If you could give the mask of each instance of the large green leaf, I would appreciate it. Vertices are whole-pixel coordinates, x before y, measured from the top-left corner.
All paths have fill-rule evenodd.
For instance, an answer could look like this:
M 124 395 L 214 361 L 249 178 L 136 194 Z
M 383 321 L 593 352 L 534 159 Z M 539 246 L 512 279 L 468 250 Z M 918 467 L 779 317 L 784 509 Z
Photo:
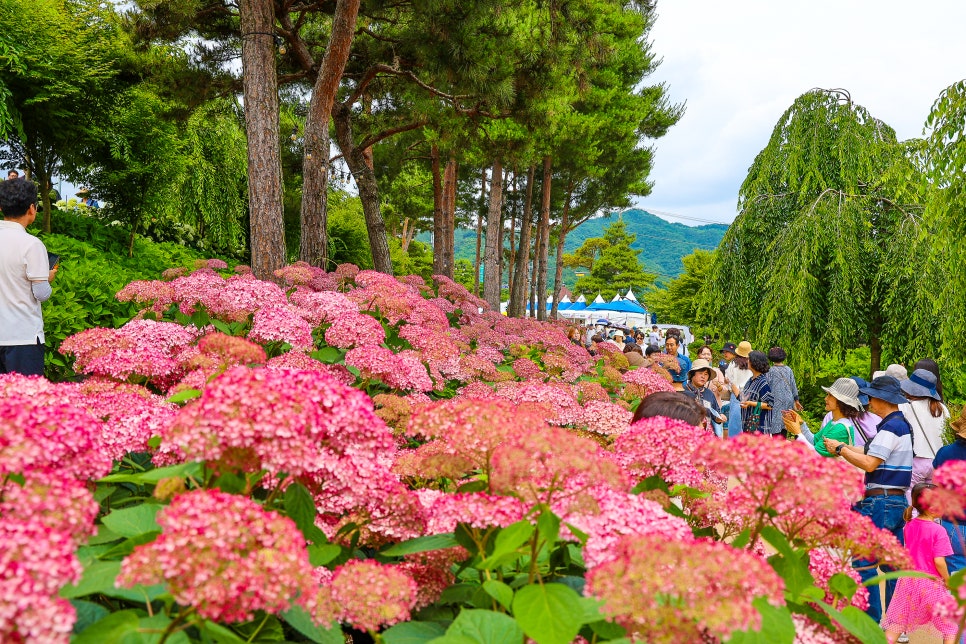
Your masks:
M 123 610 L 110 614 L 87 628 L 81 633 L 72 639 L 72 644 L 138 644 L 143 641 L 137 633 L 139 626 L 139 616 L 135 610 Z
M 528 585 L 517 590 L 513 603 L 513 612 L 516 620 L 527 635 L 539 644 L 570 644 L 582 626 L 585 609 L 580 596 L 571 588 L 562 584 L 549 583 Z
M 754 631 L 741 631 L 733 633 L 728 642 L 732 644 L 792 644 L 795 638 L 795 629 L 790 612 L 787 607 L 776 607 L 771 605 L 766 598 L 760 597 L 754 600 L 753 604 L 762 617 L 761 629 Z
M 156 484 L 161 480 L 166 478 L 177 477 L 200 476 L 202 465 L 200 462 L 190 462 L 167 467 L 157 468 L 134 474 L 113 474 L 100 479 L 99 483 L 106 482 L 124 482 L 138 484 Z
M 393 557 L 449 548 L 459 545 L 452 533 L 447 533 L 443 534 L 431 535 L 419 537 L 393 545 L 381 552 L 382 555 Z
M 317 644 L 343 644 L 344 638 L 340 627 L 337 625 L 327 629 L 317 626 L 305 610 L 298 606 L 294 606 L 281 615 L 285 621 L 311 641 Z
M 121 561 L 94 561 L 85 567 L 81 580 L 75 585 L 65 585 L 60 592 L 60 596 L 68 599 L 77 598 L 93 594 L 101 594 L 114 589 L 115 580 L 120 571 Z
M 125 537 L 134 537 L 151 532 L 159 532 L 162 531 L 155 518 L 157 513 L 162 506 L 151 503 L 144 503 L 130 507 L 116 510 L 102 518 L 102 522 L 113 532 Z
M 511 608 L 514 594 L 514 591 L 506 584 L 497 580 L 491 579 L 485 581 L 482 586 L 485 592 L 491 597 L 497 601 L 505 608 L 509 610 Z
M 397 624 L 381 633 L 384 644 L 424 644 L 444 635 L 446 630 L 442 625 L 436 622 L 426 622 L 415 621 Z
M 431 644 L 521 644 L 524 634 L 519 625 L 510 617 L 505 614 L 486 610 L 472 609 L 466 609 L 461 611 L 442 637 L 431 640 Z
M 886 644 L 887 640 L 880 626 L 871 618 L 867 614 L 853 606 L 847 606 L 840 612 L 823 601 L 817 600 L 815 602 L 836 622 L 864 644 Z
M 522 520 L 506 527 L 497 534 L 492 552 L 479 564 L 479 568 L 484 570 L 496 568 L 515 559 L 519 556 L 518 549 L 531 538 L 535 530 L 534 526 L 527 520 Z

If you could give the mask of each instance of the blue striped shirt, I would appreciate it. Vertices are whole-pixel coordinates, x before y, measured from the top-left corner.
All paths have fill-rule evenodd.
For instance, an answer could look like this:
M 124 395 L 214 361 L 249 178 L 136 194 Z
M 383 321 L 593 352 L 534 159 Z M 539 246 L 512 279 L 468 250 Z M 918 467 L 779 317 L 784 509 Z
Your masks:
M 874 471 L 866 473 L 865 478 L 866 488 L 909 488 L 911 484 L 913 457 L 913 448 L 911 427 L 901 412 L 897 411 L 886 416 L 878 426 L 877 434 L 865 448 L 865 453 L 883 461 Z

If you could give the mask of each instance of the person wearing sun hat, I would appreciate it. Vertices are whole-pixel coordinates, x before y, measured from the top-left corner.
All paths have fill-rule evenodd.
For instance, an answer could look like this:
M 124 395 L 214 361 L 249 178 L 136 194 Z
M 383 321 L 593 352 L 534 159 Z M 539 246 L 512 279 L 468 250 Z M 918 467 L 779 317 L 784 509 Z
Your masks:
M 939 449 L 943 446 L 943 433 L 949 413 L 937 391 L 937 379 L 934 373 L 925 369 L 917 369 L 904 380 L 900 380 L 900 388 L 910 404 L 901 406 L 902 413 L 912 428 L 914 453 L 912 487 L 918 483 L 931 481 L 933 472 L 933 461 L 936 457 Z
M 725 384 L 730 395 L 728 414 L 728 438 L 736 437 L 742 433 L 741 395 L 744 388 L 753 375 L 750 369 L 748 357 L 753 349 L 749 341 L 743 341 L 737 345 L 726 343 L 722 350 L 723 355 L 731 354 L 733 356 L 730 363 L 725 371 Z
M 864 449 L 848 445 L 844 442 L 826 438 L 824 442 L 827 450 L 836 454 L 865 472 L 865 497 L 853 507 L 855 511 L 870 518 L 875 526 L 890 531 L 901 541 L 901 531 L 904 524 L 903 514 L 909 504 L 906 495 L 911 483 L 913 458 L 912 429 L 898 407 L 906 402 L 898 379 L 887 375 L 874 378 L 870 385 L 858 390 L 869 396 L 869 410 L 882 418 L 874 438 Z M 876 589 L 872 588 L 869 594 L 869 607 L 866 612 L 877 622 L 882 618 L 884 606 Z M 876 576 L 876 560 L 857 560 L 853 563 L 864 583 Z M 895 589 L 895 580 L 886 581 L 885 607 L 890 600 Z
M 801 416 L 793 410 L 789 410 L 781 416 L 790 439 L 805 442 L 813 446 L 817 453 L 825 457 L 835 457 L 825 447 L 825 437 L 852 445 L 855 445 L 855 420 L 863 413 L 859 397 L 859 386 L 850 378 L 839 378 L 829 387 L 821 387 L 826 392 L 825 409 L 830 413 L 830 420 L 825 422 L 817 433 L 813 434 L 803 422 Z
M 693 362 L 687 374 L 688 380 L 684 385 L 682 393 L 687 397 L 692 398 L 706 409 L 709 421 L 713 424 L 716 436 L 721 437 L 721 425 L 726 417 L 722 414 L 716 397 L 708 385 L 713 374 L 711 364 L 706 360 L 699 358 Z
M 950 574 L 966 567 L 966 517 L 959 517 L 951 516 L 942 518 L 940 523 L 949 536 L 954 554 L 945 558 Z M 948 424 L 956 436 L 953 442 L 940 448 L 932 464 L 936 470 L 952 461 L 966 461 L 966 407 L 964 407 L 958 419 L 952 421 Z

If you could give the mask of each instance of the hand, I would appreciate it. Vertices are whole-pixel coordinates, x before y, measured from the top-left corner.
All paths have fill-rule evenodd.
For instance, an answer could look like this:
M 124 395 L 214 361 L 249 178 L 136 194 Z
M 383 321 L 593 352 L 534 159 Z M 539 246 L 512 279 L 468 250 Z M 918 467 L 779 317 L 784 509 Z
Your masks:
M 794 403 L 794 410 L 797 411 L 803 411 L 803 407 L 800 401 L 796 400 Z
M 54 268 L 50 269 L 49 274 L 48 282 L 51 283 L 53 282 L 56 276 L 59 269 L 59 264 L 54 266 Z
M 793 411 L 789 410 L 782 413 L 782 419 L 785 429 L 791 434 L 797 435 L 801 434 L 801 429 L 803 421 L 801 417 Z
M 746 408 L 753 407 L 757 404 L 756 401 L 745 401 L 740 404 L 741 407 Z
M 839 445 L 843 445 L 845 444 L 828 438 L 824 438 L 824 444 L 827 451 L 831 454 L 836 455 L 836 450 Z

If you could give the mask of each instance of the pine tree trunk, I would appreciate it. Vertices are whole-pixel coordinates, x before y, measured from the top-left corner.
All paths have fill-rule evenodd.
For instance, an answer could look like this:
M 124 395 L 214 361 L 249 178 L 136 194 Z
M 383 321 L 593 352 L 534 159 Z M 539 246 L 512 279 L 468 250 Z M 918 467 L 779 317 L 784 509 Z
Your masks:
M 569 231 L 569 216 L 570 202 L 573 188 L 571 183 L 568 189 L 562 211 L 560 230 L 556 247 L 556 261 L 554 281 L 553 303 L 550 313 L 550 319 L 556 319 L 558 314 L 560 299 L 560 295 L 562 288 L 563 256 L 566 237 Z
M 458 166 L 455 155 L 451 152 L 444 174 L 444 196 L 443 207 L 444 225 L 443 229 L 444 243 L 444 253 L 443 262 L 444 270 L 442 274 L 452 279 L 454 275 L 455 253 L 455 220 L 456 198 L 457 178 Z
M 486 168 L 483 168 L 481 175 L 481 184 L 480 201 L 477 213 L 476 240 L 475 249 L 475 259 L 473 267 L 474 271 L 474 282 L 473 293 L 478 296 L 480 285 L 479 272 L 481 259 L 482 225 L 486 206 L 487 188 L 487 179 Z
M 491 186 L 488 212 L 487 217 L 486 238 L 484 258 L 484 272 L 483 297 L 494 311 L 500 311 L 501 273 L 500 269 L 502 251 L 500 244 L 502 238 L 500 208 L 502 201 L 503 174 L 501 159 L 495 158 L 492 167 Z
M 511 212 L 511 222 L 509 230 L 509 235 L 508 276 L 508 282 L 509 292 L 512 296 L 515 270 L 515 234 L 517 222 L 517 201 L 516 197 L 517 187 L 517 175 L 514 170 L 512 184 L 512 192 L 514 196 Z
M 513 289 L 510 302 L 512 309 L 511 316 L 518 317 L 526 317 L 526 311 L 528 271 L 530 239 L 533 187 L 535 176 L 535 168 L 531 165 L 528 169 L 526 193 L 524 208 L 521 218 L 519 246 L 517 250 Z
M 328 256 L 327 215 L 327 193 L 330 149 L 329 124 L 336 95 L 350 51 L 361 0 L 338 0 L 332 24 L 332 30 L 322 65 L 314 87 L 305 123 L 303 170 L 303 188 L 300 223 L 300 259 L 313 265 L 325 267 Z
M 528 298 L 530 317 L 537 318 L 538 312 L 538 301 L 536 288 L 537 284 L 535 277 L 537 273 L 538 263 L 538 256 L 535 248 L 534 251 L 531 263 L 529 286 L 530 286 Z M 534 230 L 534 236 L 537 231 Z
M 241 0 L 239 5 L 242 40 L 243 86 L 244 91 L 246 130 L 248 145 L 248 180 L 251 262 L 252 271 L 258 279 L 277 280 L 273 272 L 285 265 L 285 249 L 278 118 L 279 114 L 274 43 L 271 34 L 274 28 L 273 0 Z
M 357 185 L 366 223 L 373 261 L 375 271 L 393 274 L 385 223 L 381 214 L 378 185 L 371 161 L 369 150 L 356 147 L 353 139 L 352 126 L 351 107 L 340 103 L 333 109 L 333 116 L 338 143 Z
M 541 210 L 538 228 L 537 274 L 536 275 L 538 299 L 542 302 L 546 299 L 547 294 L 550 223 L 550 208 L 552 177 L 551 170 L 551 158 L 548 154 L 543 161 L 543 184 Z M 545 306 L 541 306 L 536 313 L 539 320 L 547 320 L 547 311 Z
M 439 150 L 437 145 L 433 144 L 431 148 L 431 168 L 433 184 L 433 201 L 434 205 L 433 222 L 433 275 L 443 275 L 445 259 L 445 235 L 444 194 L 439 157 Z

